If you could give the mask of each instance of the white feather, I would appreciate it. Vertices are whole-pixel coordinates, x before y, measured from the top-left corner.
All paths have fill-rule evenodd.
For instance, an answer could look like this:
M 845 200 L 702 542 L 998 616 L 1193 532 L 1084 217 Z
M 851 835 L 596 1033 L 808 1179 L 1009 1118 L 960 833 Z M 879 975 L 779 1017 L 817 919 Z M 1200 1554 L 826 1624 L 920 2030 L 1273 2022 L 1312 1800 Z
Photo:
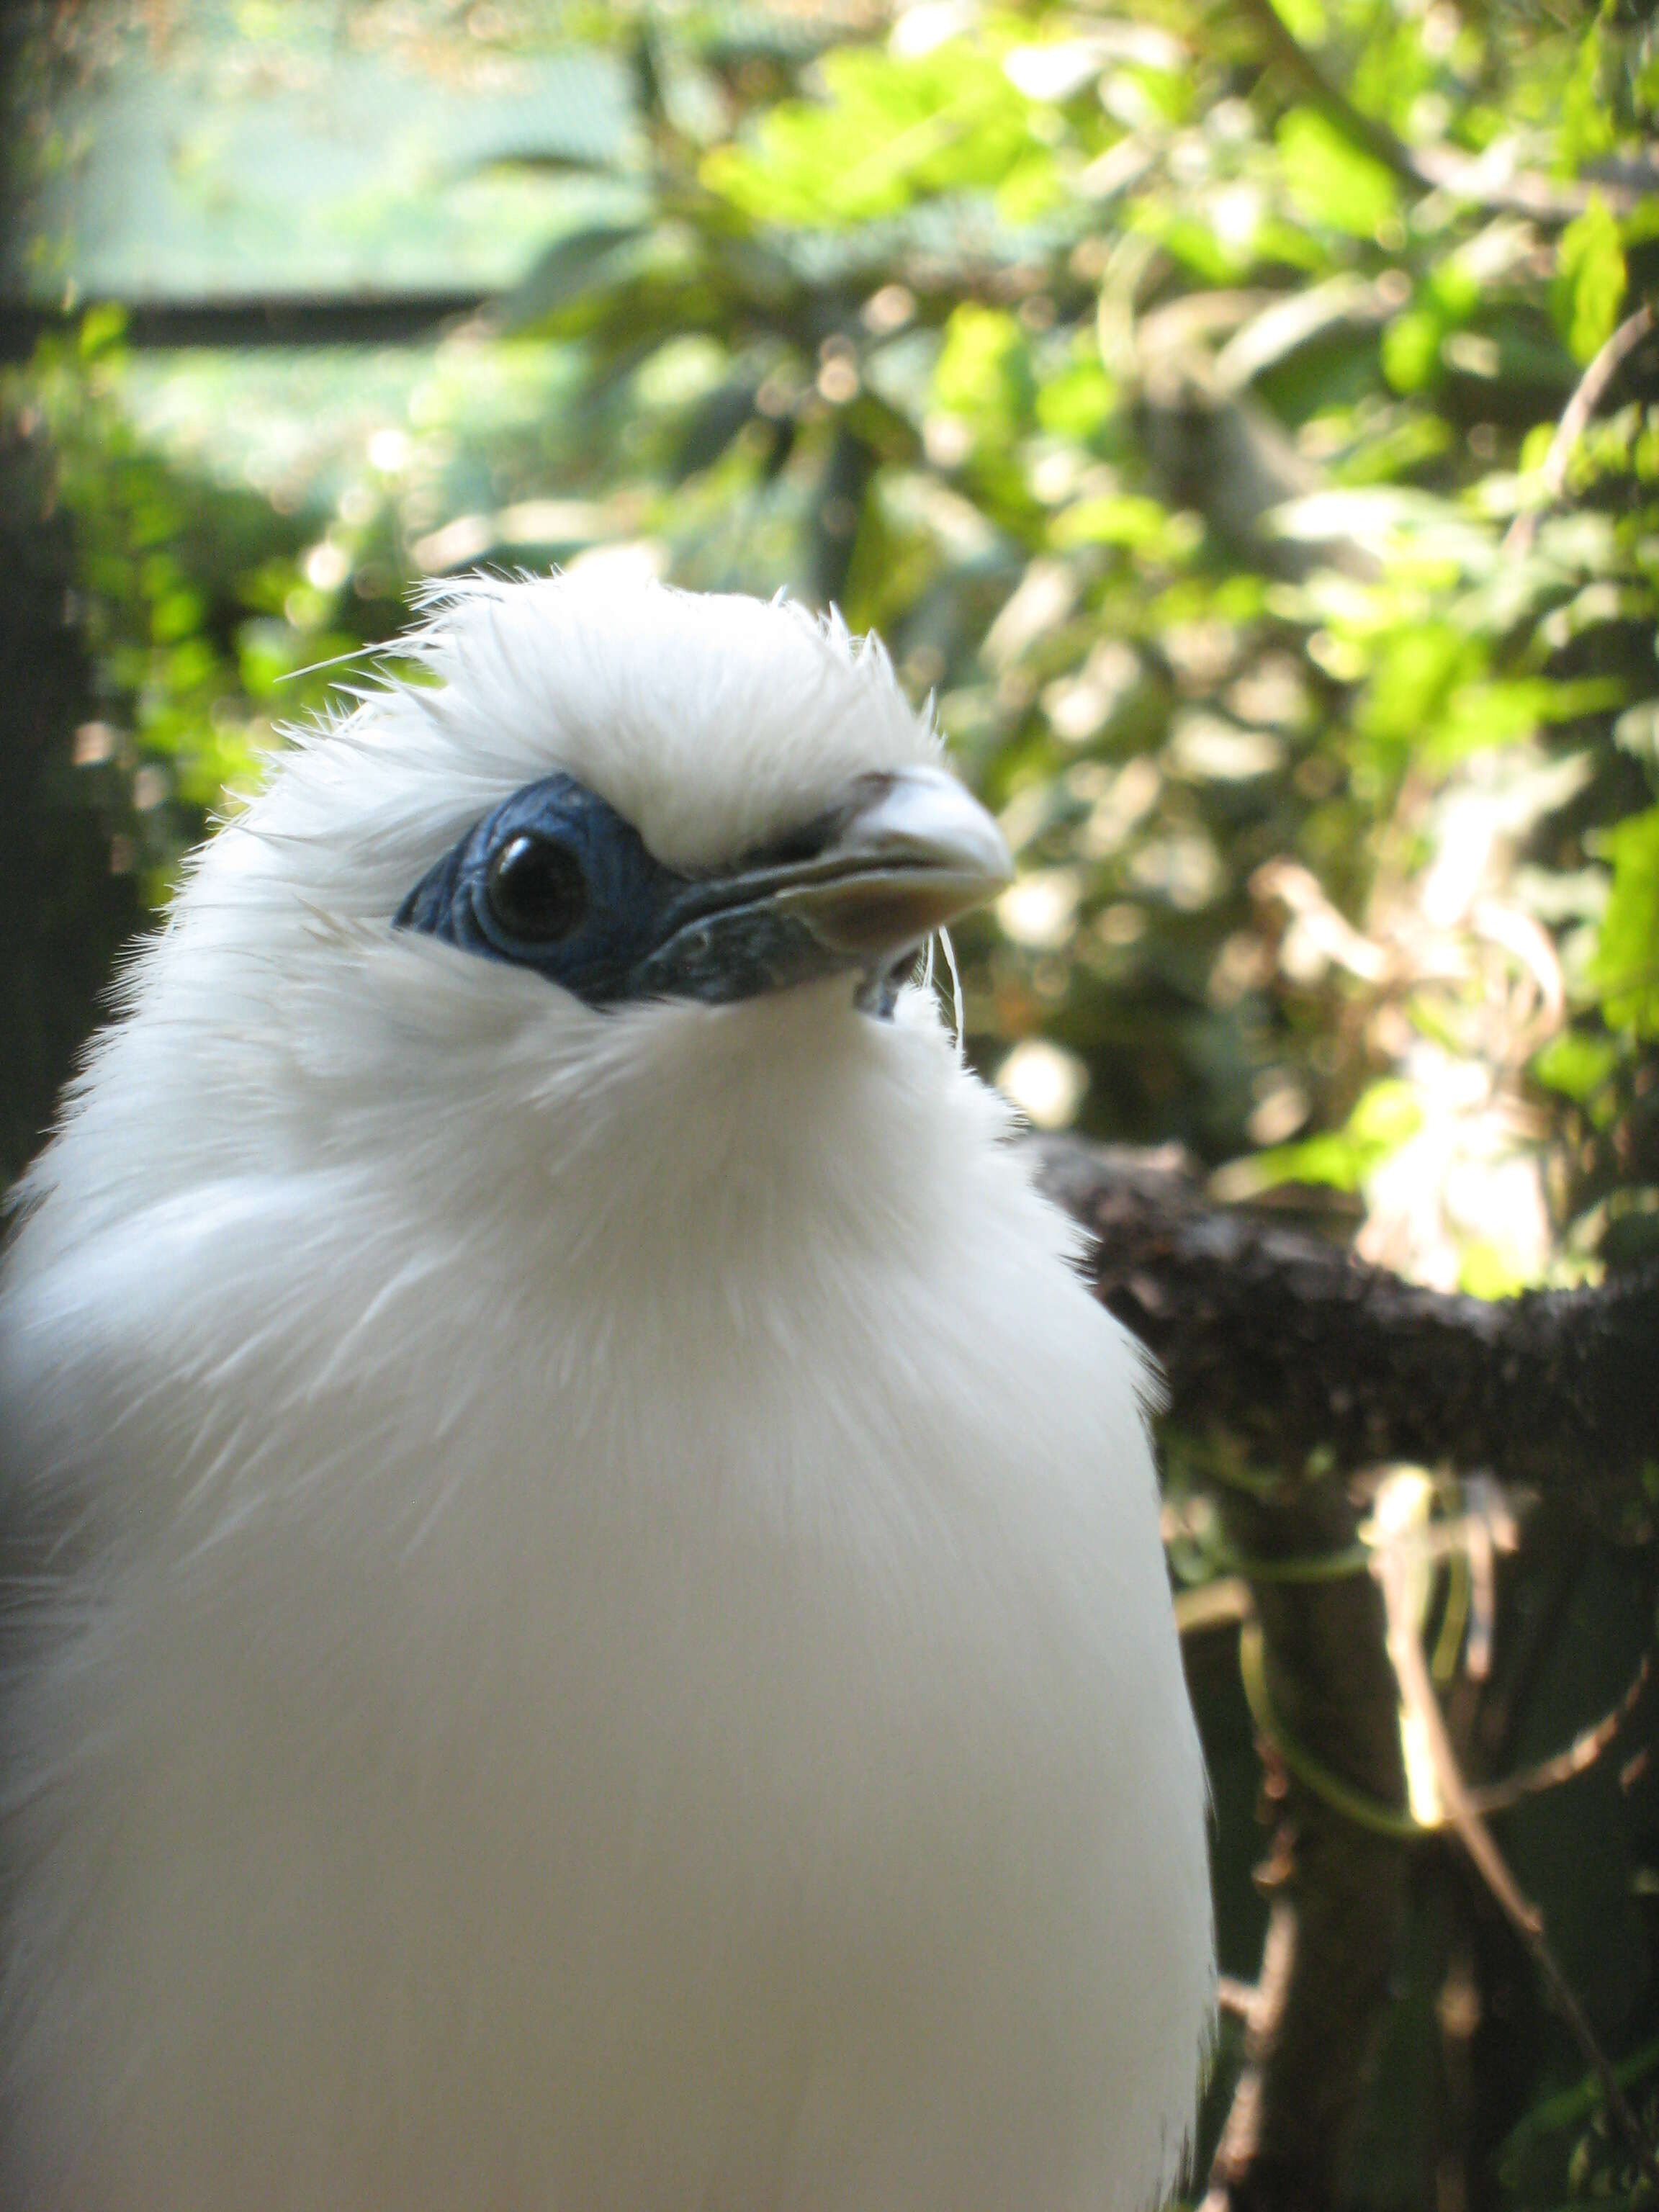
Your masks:
M 936 757 L 879 650 L 792 606 L 565 581 L 442 586 L 412 649 L 429 677 L 369 694 L 341 732 L 313 737 L 201 856 L 32 1176 L 0 1305 L 9 1531 L 35 1603 L 5 1691 L 5 1946 L 0 1992 L 0 2202 L 63 2212 L 1139 2212 L 1171 2185 L 1188 2131 L 1212 1983 L 1202 1778 L 1164 1578 L 1136 1350 L 1080 1283 L 1074 1231 L 1033 1189 L 1002 1105 L 960 1066 L 928 994 L 908 991 L 890 1024 L 857 1012 L 844 981 L 744 1002 L 589 1010 L 537 977 L 388 927 L 399 898 L 476 815 L 531 778 L 565 766 L 621 809 L 666 862 L 708 865 L 812 815 L 854 775 Z

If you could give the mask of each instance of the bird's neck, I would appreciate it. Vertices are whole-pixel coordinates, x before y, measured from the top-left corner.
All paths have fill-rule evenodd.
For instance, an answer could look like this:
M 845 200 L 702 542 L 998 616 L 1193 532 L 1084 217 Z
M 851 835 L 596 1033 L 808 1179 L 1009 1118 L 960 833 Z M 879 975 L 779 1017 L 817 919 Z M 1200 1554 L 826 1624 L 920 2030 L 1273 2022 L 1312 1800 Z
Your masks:
M 619 1299 L 653 1286 L 775 1279 L 811 1246 L 844 1253 L 901 1241 L 959 1200 L 963 1161 L 1005 1128 L 1002 1109 L 962 1072 L 931 1010 L 913 1001 L 892 1024 L 855 1011 L 843 981 L 741 1009 L 653 1008 L 534 1109 L 506 1114 L 471 1147 L 449 1144 L 427 1164 L 435 1199 L 452 1223 L 475 1222 L 518 1255 L 551 1267 L 580 1267 L 592 1290 L 611 1282 Z

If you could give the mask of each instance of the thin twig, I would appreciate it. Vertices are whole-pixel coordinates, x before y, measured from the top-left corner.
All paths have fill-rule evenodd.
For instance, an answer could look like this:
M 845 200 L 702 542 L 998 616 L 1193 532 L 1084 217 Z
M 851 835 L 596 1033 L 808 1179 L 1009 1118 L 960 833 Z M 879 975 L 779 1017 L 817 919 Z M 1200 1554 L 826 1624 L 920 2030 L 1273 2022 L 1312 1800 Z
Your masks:
M 1464 1491 L 1472 1502 L 1470 1510 L 1464 1516 L 1470 1585 L 1471 1622 L 1465 1656 L 1466 1670 L 1472 1681 L 1483 1682 L 1489 1674 L 1496 1632 L 1496 1550 L 1515 1551 L 1517 1540 L 1516 1532 L 1500 1486 L 1487 1474 L 1478 1470 L 1467 1480 Z
M 1408 1560 L 1388 1549 L 1379 1553 L 1376 1570 L 1382 1589 L 1387 1622 L 1387 1646 L 1405 1706 L 1419 1724 L 1432 1761 L 1438 1793 L 1449 1820 L 1498 1905 L 1528 1949 L 1554 2004 L 1601 2085 L 1607 2108 L 1624 2135 L 1646 2180 L 1659 2185 L 1659 2159 L 1547 1941 L 1541 1913 L 1523 1896 L 1472 1797 L 1460 1770 L 1431 1683 L 1416 1629 Z
M 1273 1704 L 1267 1683 L 1265 1651 L 1259 1625 L 1247 1617 L 1242 1623 L 1239 1657 L 1242 1684 L 1258 1732 L 1273 1748 L 1288 1770 L 1318 1798 L 1355 1824 L 1372 1832 L 1408 1842 L 1456 1825 L 1450 1807 L 1443 1798 L 1443 1819 L 1422 1820 L 1350 1784 L 1319 1759 L 1289 1730 Z M 1645 1657 L 1619 1705 L 1580 1734 L 1564 1750 L 1499 1782 L 1465 1788 L 1466 1802 L 1480 1817 L 1506 1812 L 1527 1799 L 1559 1786 L 1587 1771 L 1616 1739 L 1637 1710 L 1651 1675 Z M 1203 1626 L 1221 1626 L 1221 1617 Z
M 1410 1844 L 1433 1830 L 1402 1806 L 1388 1803 L 1373 1792 L 1349 1783 L 1289 1729 L 1275 1708 L 1268 1686 L 1266 1640 L 1260 1622 L 1252 1618 L 1242 1626 L 1238 1655 L 1241 1682 L 1258 1735 L 1271 1747 L 1286 1771 L 1317 1800 L 1360 1830 L 1396 1844 Z
M 1240 1577 L 1230 1576 L 1176 1594 L 1175 1608 L 1178 1632 L 1184 1638 L 1237 1625 L 1248 1618 L 1253 1607 L 1248 1584 Z
M 1297 1940 L 1297 1913 L 1290 1903 L 1279 1899 L 1272 1908 L 1258 1982 L 1248 1993 L 1246 2057 L 1212 2166 L 1209 2185 L 1199 2212 L 1229 2212 L 1231 2184 L 1247 2174 L 1256 2151 L 1261 2115 L 1264 2068 L 1291 1984 Z
M 1248 2024 L 1254 2019 L 1260 1999 L 1260 1991 L 1257 1985 L 1231 1976 L 1218 1976 L 1216 1989 L 1216 2000 L 1218 2011 L 1235 2016 Z
M 1645 303 L 1619 325 L 1591 360 L 1563 412 L 1538 474 L 1547 497 L 1514 517 L 1501 549 L 1505 555 L 1524 555 L 1531 547 L 1540 514 L 1562 496 L 1571 460 L 1589 423 L 1626 360 L 1654 328 L 1654 309 Z
M 1619 1702 L 1597 1722 L 1580 1732 L 1564 1750 L 1520 1771 L 1500 1783 L 1468 1789 L 1468 1800 L 1482 1816 L 1506 1811 L 1528 1797 L 1546 1792 L 1587 1771 L 1616 1740 L 1638 1710 L 1651 1679 L 1651 1665 L 1644 1654 L 1633 1679 Z

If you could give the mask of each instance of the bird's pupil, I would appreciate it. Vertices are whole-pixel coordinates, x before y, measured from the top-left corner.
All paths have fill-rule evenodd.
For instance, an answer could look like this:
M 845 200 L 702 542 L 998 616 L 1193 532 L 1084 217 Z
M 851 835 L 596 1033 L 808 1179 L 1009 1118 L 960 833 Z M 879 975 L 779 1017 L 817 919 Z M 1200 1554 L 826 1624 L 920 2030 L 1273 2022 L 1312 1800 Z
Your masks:
M 488 874 L 489 901 L 497 923 L 507 934 L 521 943 L 552 943 L 568 936 L 582 921 L 586 903 L 586 886 L 579 860 L 564 845 L 522 831 L 508 839 L 491 860 Z

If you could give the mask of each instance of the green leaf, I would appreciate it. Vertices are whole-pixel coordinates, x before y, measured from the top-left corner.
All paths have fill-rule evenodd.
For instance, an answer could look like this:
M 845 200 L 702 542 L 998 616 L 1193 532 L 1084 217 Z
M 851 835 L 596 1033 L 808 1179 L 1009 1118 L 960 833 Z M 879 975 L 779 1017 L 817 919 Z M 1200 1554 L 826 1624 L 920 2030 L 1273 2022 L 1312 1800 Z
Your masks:
M 159 643 L 174 643 L 191 636 L 205 620 L 206 605 L 201 594 L 187 587 L 172 589 L 155 601 L 151 611 L 151 636 Z
M 1449 623 L 1425 622 L 1392 634 L 1382 641 L 1375 670 L 1361 706 L 1358 726 L 1363 737 L 1376 743 L 1407 748 L 1433 727 L 1454 690 L 1462 682 L 1474 679 L 1481 655 L 1473 641 Z
M 1040 384 L 1036 397 L 1036 416 L 1042 428 L 1055 435 L 1085 441 L 1100 430 L 1110 415 L 1117 394 L 1091 348 L 1091 355 L 1078 360 Z
M 1528 1286 L 1527 1277 L 1516 1272 L 1509 1258 L 1489 1239 L 1477 1237 L 1464 1246 L 1459 1258 L 1458 1286 L 1467 1295 L 1487 1300 L 1511 1297 Z
M 932 401 L 942 411 L 975 424 L 979 429 L 1010 435 L 1032 403 L 1034 393 L 1026 333 L 1012 313 L 969 301 L 957 306 L 949 319 L 932 378 Z
M 592 293 L 615 281 L 623 251 L 635 245 L 646 234 L 642 224 L 589 226 L 560 236 L 537 260 L 519 283 L 503 297 L 497 311 L 504 329 L 520 331 L 541 321 L 578 298 Z
M 1421 390 L 1434 379 L 1439 365 L 1440 348 L 1445 327 L 1443 318 L 1427 308 L 1413 308 L 1395 318 L 1384 333 L 1382 348 L 1382 364 L 1388 381 L 1396 392 L 1407 395 Z
M 1032 104 L 1013 86 L 997 56 L 981 41 L 953 37 L 917 57 L 863 46 L 826 53 L 819 65 L 828 99 L 784 102 L 767 112 L 747 142 L 714 148 L 700 171 L 703 184 L 758 222 L 811 227 L 858 222 L 897 213 L 920 198 L 974 188 L 997 191 L 1025 169 L 1036 151 L 1029 124 Z M 1029 195 L 1034 179 L 1027 173 L 1019 189 Z
M 1555 1037 L 1532 1060 L 1531 1072 L 1535 1081 L 1583 1104 L 1600 1091 L 1615 1070 L 1620 1057 L 1617 1046 L 1612 1039 L 1569 1029 Z
M 1221 285 L 1237 279 L 1249 265 L 1251 256 L 1223 240 L 1212 225 L 1184 212 L 1143 207 L 1136 213 L 1136 227 L 1153 235 L 1166 252 L 1181 263 L 1203 284 Z
M 1343 1128 L 1255 1155 L 1249 1163 L 1252 1183 L 1260 1190 L 1293 1182 L 1357 1191 L 1383 1162 L 1419 1132 L 1423 1122 L 1423 1109 L 1413 1088 L 1404 1081 L 1385 1080 L 1374 1085 L 1359 1098 Z
M 1422 734 L 1424 756 L 1439 762 L 1451 762 L 1483 749 L 1516 742 L 1533 736 L 1540 726 L 1605 711 L 1622 702 L 1624 685 L 1616 677 L 1561 682 L 1542 678 L 1475 681 L 1455 685 Z
M 1285 114 L 1276 135 L 1285 187 L 1292 205 L 1309 223 L 1366 238 L 1374 237 L 1380 225 L 1399 214 L 1400 182 L 1383 164 L 1358 147 L 1319 111 L 1300 106 Z
M 1324 43 L 1328 34 L 1328 12 L 1322 0 L 1278 0 L 1278 11 L 1293 38 L 1304 46 L 1317 47 Z
M 1558 248 L 1557 275 L 1553 302 L 1557 323 L 1577 361 L 1587 362 L 1599 351 L 1616 326 L 1627 288 L 1627 272 L 1618 222 L 1600 195 L 1593 195 L 1585 212 L 1564 231 Z
M 100 302 L 88 308 L 82 317 L 77 335 L 78 349 L 83 361 L 90 362 L 118 355 L 124 344 L 127 322 L 126 310 L 113 302 Z
M 1590 971 L 1590 980 L 1603 994 L 1603 1014 L 1610 1027 L 1629 1030 L 1641 1039 L 1659 1036 L 1659 806 L 1626 818 L 1602 834 L 1597 848 L 1613 863 L 1613 882 Z
M 1133 550 L 1178 557 L 1193 548 L 1194 531 L 1189 519 L 1170 514 L 1157 499 L 1138 495 L 1120 494 L 1079 499 L 1056 516 L 1051 532 L 1052 543 L 1063 549 L 1093 544 L 1115 545 Z

